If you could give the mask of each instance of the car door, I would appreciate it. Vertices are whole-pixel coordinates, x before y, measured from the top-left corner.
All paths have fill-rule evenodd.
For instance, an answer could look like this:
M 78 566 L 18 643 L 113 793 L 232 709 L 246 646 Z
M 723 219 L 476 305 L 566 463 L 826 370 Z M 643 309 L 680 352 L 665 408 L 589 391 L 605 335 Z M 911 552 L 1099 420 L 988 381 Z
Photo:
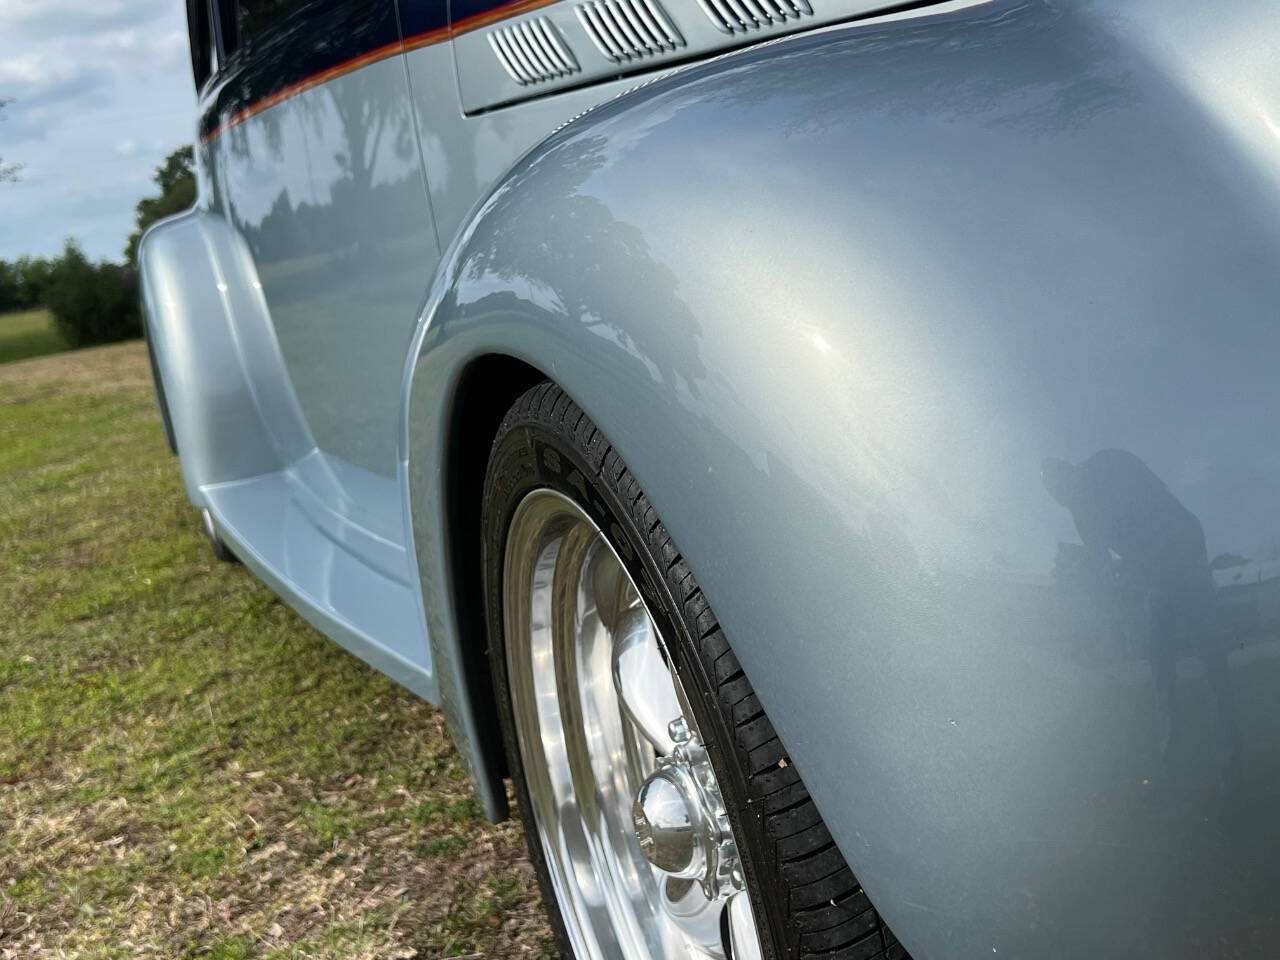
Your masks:
M 394 0 L 213 0 L 224 74 L 206 111 L 203 130 L 223 211 L 247 242 L 293 390 L 315 443 L 318 463 L 298 466 L 302 474 L 337 483 L 352 500 L 383 510 L 389 533 L 398 525 L 398 505 L 358 491 L 395 477 L 401 372 L 418 309 L 439 253 L 415 136 Z

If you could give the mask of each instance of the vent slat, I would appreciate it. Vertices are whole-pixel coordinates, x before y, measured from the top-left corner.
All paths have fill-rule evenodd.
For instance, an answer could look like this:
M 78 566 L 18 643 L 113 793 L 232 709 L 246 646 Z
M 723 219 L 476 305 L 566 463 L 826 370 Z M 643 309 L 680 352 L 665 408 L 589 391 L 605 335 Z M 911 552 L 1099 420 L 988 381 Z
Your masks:
M 658 52 L 664 52 L 670 49 L 675 49 L 675 39 L 648 11 L 643 3 L 629 4 L 625 12 L 638 24 L 642 34 L 648 37 L 651 43 Z
M 497 59 L 504 70 L 515 82 L 520 83 L 521 79 L 515 74 L 498 44 L 495 36 L 492 33 L 487 36 L 487 40 Z
M 629 56 L 640 56 L 646 53 L 653 52 L 641 37 L 635 32 L 622 9 L 626 4 L 616 4 L 607 7 L 607 13 L 623 36 Z
M 511 51 L 504 33 L 496 32 L 488 37 L 505 69 L 521 86 L 531 82 L 531 78 Z
M 511 23 L 491 30 L 486 37 L 502 68 L 514 81 L 522 86 L 554 79 L 577 72 L 579 67 L 569 50 L 560 40 L 553 25 L 547 17 L 541 17 Z
M 671 50 L 684 46 L 684 39 L 661 7 L 653 0 L 641 0 L 632 5 L 638 15 L 650 26 Z
M 572 72 L 564 59 L 560 57 L 547 38 L 546 32 L 534 25 L 530 31 L 532 40 L 545 57 L 553 66 L 561 76 Z
M 541 76 L 557 76 L 560 71 L 549 61 L 545 57 L 537 47 L 536 41 L 532 40 L 531 31 L 526 23 L 515 24 L 513 32 L 516 41 L 527 59 Z
M 606 59 L 616 63 L 620 60 L 619 52 L 614 48 L 602 22 L 600 22 L 598 11 L 592 5 L 583 5 L 576 8 L 579 19 L 591 40 Z
M 556 30 L 549 20 L 543 18 L 539 21 L 543 36 L 557 52 L 561 61 L 565 66 L 566 72 L 571 74 L 579 71 L 579 66 L 570 49 L 567 45 L 563 44 Z
M 551 44 L 546 26 L 539 21 L 533 21 L 531 25 L 531 38 L 535 44 L 543 53 L 561 75 L 566 75 L 573 72 L 574 66 L 571 62 L 557 52 L 556 48 Z
M 637 0 L 636 9 L 642 14 L 649 14 L 662 30 L 663 34 L 672 50 L 685 45 L 685 39 L 662 7 L 658 5 L 658 0 Z
M 643 4 L 629 4 L 626 9 L 628 15 L 633 16 L 641 28 L 643 33 L 649 37 L 657 50 L 661 51 L 669 48 L 674 49 L 672 39 L 659 22 L 655 20 Z
M 600 53 L 612 62 L 617 63 L 658 55 L 683 46 L 684 41 L 656 0 L 592 0 L 575 7 L 579 21 Z
M 738 26 L 737 18 L 726 5 L 724 0 L 700 0 L 704 10 L 717 28 L 726 33 L 732 34 Z
M 625 38 L 620 32 L 614 20 L 607 4 L 598 2 L 595 6 L 605 30 L 612 41 L 613 46 L 617 53 L 619 59 L 630 59 L 632 48 Z
M 546 73 L 526 54 L 520 41 L 518 30 L 508 28 L 504 33 L 504 37 L 512 54 L 532 81 L 545 77 Z
M 809 0 L 699 0 L 699 5 L 715 27 L 722 32 L 732 34 L 779 26 L 787 21 L 813 15 L 813 9 Z
M 665 49 L 665 44 L 659 35 L 643 22 L 633 4 L 621 4 L 619 14 L 625 20 L 630 32 L 636 36 L 639 47 L 650 53 L 657 53 Z
M 734 12 L 737 17 L 739 22 L 744 29 L 754 29 L 759 27 L 763 23 L 760 19 L 752 13 L 743 0 L 726 0 L 727 3 Z

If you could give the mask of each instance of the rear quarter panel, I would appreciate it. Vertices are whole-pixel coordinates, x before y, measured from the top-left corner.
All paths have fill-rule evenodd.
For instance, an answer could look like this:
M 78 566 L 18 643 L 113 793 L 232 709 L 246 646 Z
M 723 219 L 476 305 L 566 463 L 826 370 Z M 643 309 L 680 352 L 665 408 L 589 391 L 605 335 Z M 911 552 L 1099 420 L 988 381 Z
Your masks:
M 1279 935 L 1280 832 L 1273 814 L 1280 792 L 1280 650 L 1275 589 L 1280 557 L 1280 450 L 1271 438 L 1279 408 L 1280 199 L 1273 118 L 1280 114 L 1275 61 L 1223 56 L 1277 36 L 1266 3 L 1232 3 L 1214 19 L 1196 6 L 1018 0 L 942 16 L 797 38 L 689 69 L 597 109 L 532 152 L 485 202 L 447 255 L 413 357 L 405 444 L 418 559 L 444 695 L 466 724 L 451 615 L 447 512 L 438 491 L 451 393 L 470 360 L 495 351 L 524 359 L 564 385 L 617 446 L 676 537 L 832 830 L 877 905 L 916 957 L 1271 956 Z M 1072 515 L 1049 495 L 1039 473 L 1046 456 L 1077 462 L 1111 447 L 1135 454 L 1202 525 L 1209 557 L 1236 553 L 1250 565 L 1217 572 L 1213 626 L 1185 642 L 1172 711 L 1155 691 L 1149 607 L 1065 580 L 1058 545 L 1080 539 Z M 1205 643 L 1230 650 L 1227 700 L 1206 682 Z M 1171 715 L 1181 731 L 1175 750 L 1165 749 Z

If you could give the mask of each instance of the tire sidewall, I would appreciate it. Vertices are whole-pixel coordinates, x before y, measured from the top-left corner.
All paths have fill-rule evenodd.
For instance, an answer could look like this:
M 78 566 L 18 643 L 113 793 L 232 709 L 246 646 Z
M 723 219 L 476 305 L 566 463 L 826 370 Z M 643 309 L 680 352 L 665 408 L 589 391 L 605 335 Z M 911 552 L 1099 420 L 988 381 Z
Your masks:
M 490 667 L 508 767 L 523 820 L 531 858 L 556 938 L 566 956 L 574 956 L 535 824 L 516 733 L 506 662 L 503 611 L 503 580 L 507 533 L 517 507 L 527 495 L 537 490 L 553 490 L 575 501 L 603 534 L 633 580 L 675 663 L 724 797 L 747 882 L 766 960 L 785 956 L 784 917 L 777 904 L 762 903 L 760 865 L 769 848 L 764 841 L 762 819 L 752 802 L 724 715 L 713 702 L 712 685 L 695 647 L 695 640 L 652 549 L 633 512 L 612 483 L 603 478 L 571 436 L 540 422 L 530 422 L 527 416 L 504 420 L 491 454 L 482 510 L 484 584 Z

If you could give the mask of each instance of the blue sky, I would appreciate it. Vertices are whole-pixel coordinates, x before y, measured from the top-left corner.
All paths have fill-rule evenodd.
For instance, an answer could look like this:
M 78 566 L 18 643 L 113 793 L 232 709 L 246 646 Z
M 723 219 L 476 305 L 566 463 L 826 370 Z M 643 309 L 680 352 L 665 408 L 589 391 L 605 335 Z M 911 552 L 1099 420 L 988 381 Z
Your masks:
M 0 258 L 9 259 L 23 253 L 46 254 L 57 252 L 66 236 L 74 236 L 91 256 L 120 260 L 138 198 L 154 189 L 150 179 L 153 169 L 171 150 L 192 140 L 195 124 L 195 98 L 189 67 L 183 0 L 0 0 L 0 97 L 14 99 L 0 114 L 0 158 L 24 164 L 19 183 L 0 183 Z

